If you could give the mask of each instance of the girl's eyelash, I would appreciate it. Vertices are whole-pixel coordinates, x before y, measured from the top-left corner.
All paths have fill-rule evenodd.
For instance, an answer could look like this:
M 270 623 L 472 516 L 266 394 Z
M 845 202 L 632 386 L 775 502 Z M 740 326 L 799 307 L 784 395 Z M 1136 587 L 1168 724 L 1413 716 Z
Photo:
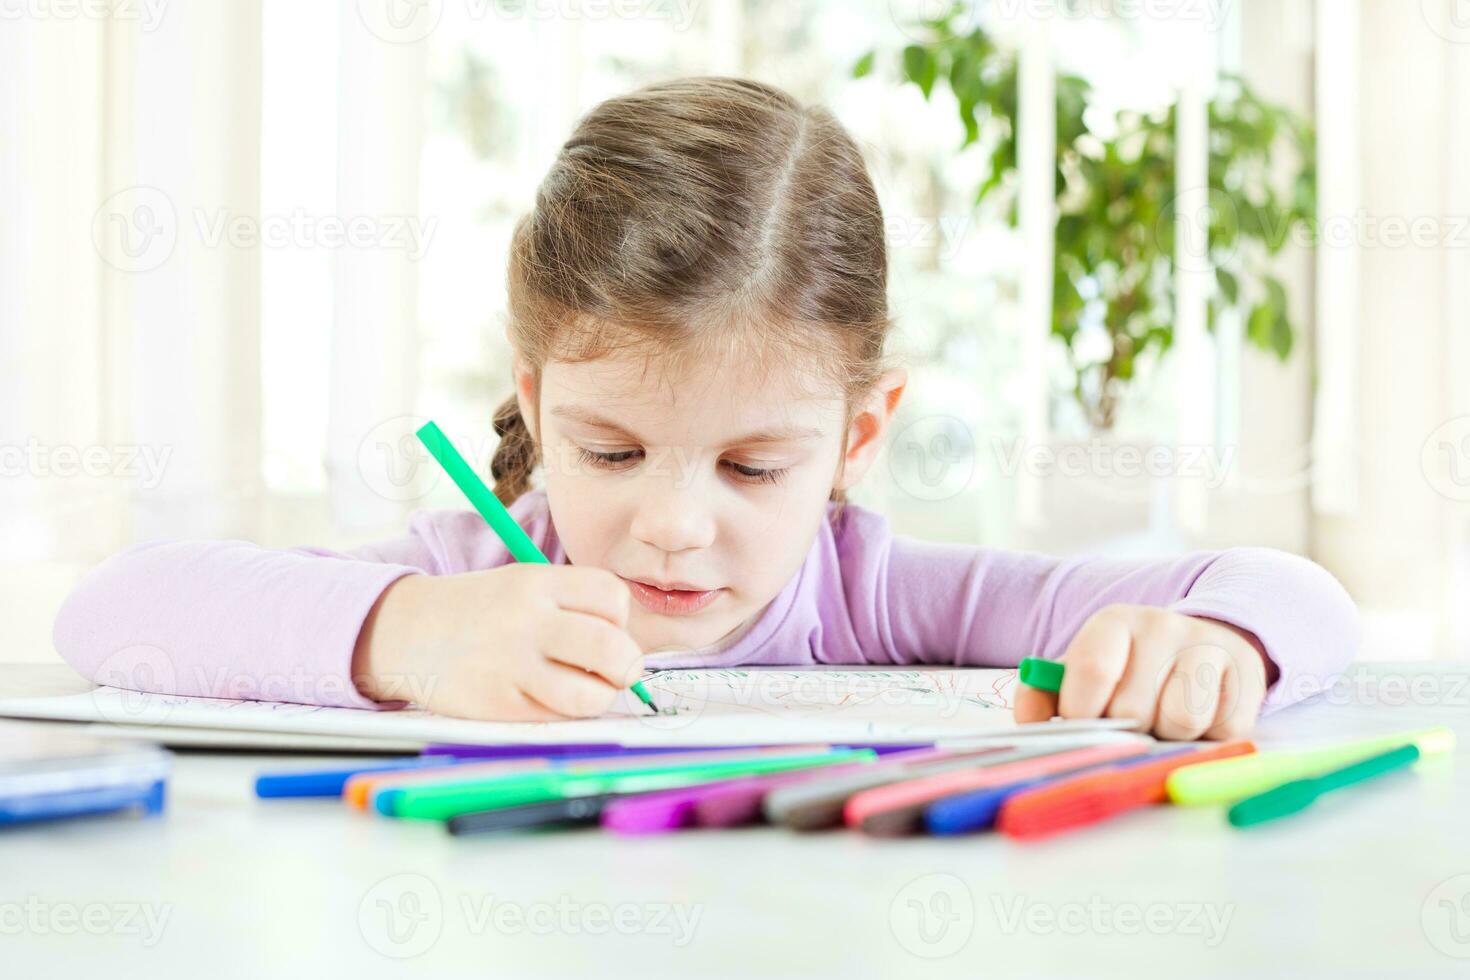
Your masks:
M 593 466 L 610 469 L 618 468 L 643 454 L 641 450 L 628 450 L 612 452 L 596 452 L 578 446 L 578 452 L 582 462 Z M 726 460 L 726 465 L 744 480 L 751 483 L 770 484 L 779 483 L 788 473 L 789 467 L 764 469 L 746 466 Z
M 779 468 L 763 469 L 745 466 L 733 462 L 727 461 L 730 468 L 747 480 L 764 484 L 775 484 L 780 482 L 788 472 L 788 468 Z

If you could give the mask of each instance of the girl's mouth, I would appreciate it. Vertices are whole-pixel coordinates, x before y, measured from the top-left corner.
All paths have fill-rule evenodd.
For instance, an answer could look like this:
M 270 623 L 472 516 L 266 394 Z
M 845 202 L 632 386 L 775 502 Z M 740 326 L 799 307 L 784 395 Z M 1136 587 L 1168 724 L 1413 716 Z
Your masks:
M 637 580 L 623 578 L 635 598 L 648 610 L 663 615 L 691 615 L 707 607 L 724 590 L 665 589 Z

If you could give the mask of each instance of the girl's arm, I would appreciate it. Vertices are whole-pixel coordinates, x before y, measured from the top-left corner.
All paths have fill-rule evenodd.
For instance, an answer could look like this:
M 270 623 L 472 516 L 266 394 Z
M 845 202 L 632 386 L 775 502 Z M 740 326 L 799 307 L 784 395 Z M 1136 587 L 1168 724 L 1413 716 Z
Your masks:
M 1080 690 L 1071 699 L 1063 687 L 1062 714 L 1106 714 L 1111 694 L 1126 685 L 1162 692 L 1168 669 L 1141 671 L 1142 655 L 1168 646 L 1184 663 L 1222 664 L 1221 653 L 1247 668 L 1259 657 L 1266 713 L 1326 689 L 1356 655 L 1359 641 L 1358 613 L 1348 594 L 1328 572 L 1304 558 L 1266 548 L 1237 548 L 1156 561 L 1068 559 L 920 541 L 890 535 L 883 519 L 864 513 L 844 537 L 843 576 L 849 587 L 877 598 L 872 605 L 849 602 L 849 609 L 872 608 L 878 613 L 871 627 L 893 661 L 1012 667 L 1025 655 L 1067 660 Z M 1096 688 L 1090 698 L 1080 688 L 1084 678 Z M 1085 703 L 1094 710 L 1068 711 Z
M 87 574 L 68 597 L 55 620 L 53 637 L 57 651 L 71 666 L 96 683 L 158 693 L 371 708 L 380 705 L 361 694 L 352 674 L 353 651 L 363 623 L 386 589 L 401 578 L 418 572 L 436 576 L 506 564 L 510 556 L 477 515 L 467 512 L 415 512 L 406 536 L 344 553 L 320 548 L 268 549 L 243 541 L 163 541 L 141 544 L 108 559 Z M 529 494 L 510 509 L 535 540 L 547 548 L 548 524 Z

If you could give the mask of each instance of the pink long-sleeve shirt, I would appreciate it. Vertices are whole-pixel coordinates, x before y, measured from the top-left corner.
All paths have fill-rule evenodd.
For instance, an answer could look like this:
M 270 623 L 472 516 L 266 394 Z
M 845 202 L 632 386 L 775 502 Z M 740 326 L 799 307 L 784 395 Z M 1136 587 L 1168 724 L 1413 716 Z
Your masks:
M 1223 621 L 1256 635 L 1279 672 L 1262 709 L 1267 713 L 1327 688 L 1356 653 L 1360 631 L 1355 605 L 1333 576 L 1305 558 L 1264 548 L 1237 548 L 1153 561 L 1065 558 L 925 541 L 894 535 L 883 515 L 852 504 L 823 523 L 801 568 L 744 633 L 721 649 L 648 655 L 646 667 L 821 664 L 1015 666 L 1023 655 L 1058 658 L 1086 618 L 1110 603 L 1144 604 Z M 473 511 L 419 511 L 412 515 L 406 536 L 346 552 L 310 547 L 276 551 L 242 541 L 159 541 L 140 544 L 103 562 L 80 582 L 58 613 L 53 633 L 57 650 L 78 672 L 98 682 L 165 693 L 382 708 L 358 692 L 349 674 L 356 640 L 369 609 L 392 582 L 408 574 L 448 575 L 508 564 L 508 550 Z M 510 511 L 552 563 L 567 563 L 542 490 L 516 500 Z

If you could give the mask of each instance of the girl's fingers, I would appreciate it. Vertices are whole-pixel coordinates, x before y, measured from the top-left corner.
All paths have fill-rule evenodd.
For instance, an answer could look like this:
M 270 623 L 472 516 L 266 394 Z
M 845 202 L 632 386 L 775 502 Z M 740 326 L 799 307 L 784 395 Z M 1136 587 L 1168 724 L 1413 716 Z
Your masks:
M 1234 660 L 1227 669 L 1215 718 L 1205 734 L 1206 738 L 1224 740 L 1242 738 L 1253 729 L 1265 695 L 1265 664 L 1243 665 Z M 1254 650 L 1248 650 L 1244 656 L 1258 656 Z
M 1067 719 L 1099 717 L 1109 702 L 1128 663 L 1131 644 L 1131 628 L 1125 616 L 1109 610 L 1104 610 L 1090 617 L 1070 643 L 1062 658 L 1066 666 L 1058 701 L 1058 714 Z
M 1150 625 L 1147 617 L 1142 622 L 1135 624 L 1132 634 L 1131 656 L 1104 712 L 1106 717 L 1136 719 L 1145 731 L 1154 727 L 1162 691 L 1174 662 L 1177 639 L 1165 625 Z
M 631 594 L 627 586 L 612 572 L 596 567 L 567 565 L 563 566 L 550 566 L 552 570 L 550 592 L 552 600 L 563 610 L 579 612 L 600 618 L 621 628 L 627 625 L 631 604 Z
M 1055 693 L 1031 687 L 1024 684 L 1018 684 L 1015 696 L 1013 710 L 1014 722 L 1025 723 L 1047 721 L 1056 715 L 1057 697 Z
M 1177 654 L 1163 684 L 1158 703 L 1158 715 L 1153 729 L 1160 738 L 1174 740 L 1193 740 L 1198 738 L 1213 724 L 1219 710 L 1227 674 L 1233 672 L 1232 660 L 1223 648 L 1208 643 L 1185 648 Z
M 584 613 L 563 611 L 552 614 L 541 632 L 540 651 L 547 660 L 595 674 L 619 689 L 629 687 L 642 673 L 643 653 L 627 632 L 605 620 Z
M 566 716 L 551 710 L 519 689 L 512 688 L 508 696 L 511 703 L 504 708 L 496 711 L 493 716 L 494 720 L 522 722 L 550 722 L 566 720 Z
M 597 676 L 581 669 L 546 660 L 542 669 L 533 670 L 521 682 L 522 691 L 536 702 L 565 718 L 583 718 L 599 716 L 608 712 L 617 701 L 620 690 Z

